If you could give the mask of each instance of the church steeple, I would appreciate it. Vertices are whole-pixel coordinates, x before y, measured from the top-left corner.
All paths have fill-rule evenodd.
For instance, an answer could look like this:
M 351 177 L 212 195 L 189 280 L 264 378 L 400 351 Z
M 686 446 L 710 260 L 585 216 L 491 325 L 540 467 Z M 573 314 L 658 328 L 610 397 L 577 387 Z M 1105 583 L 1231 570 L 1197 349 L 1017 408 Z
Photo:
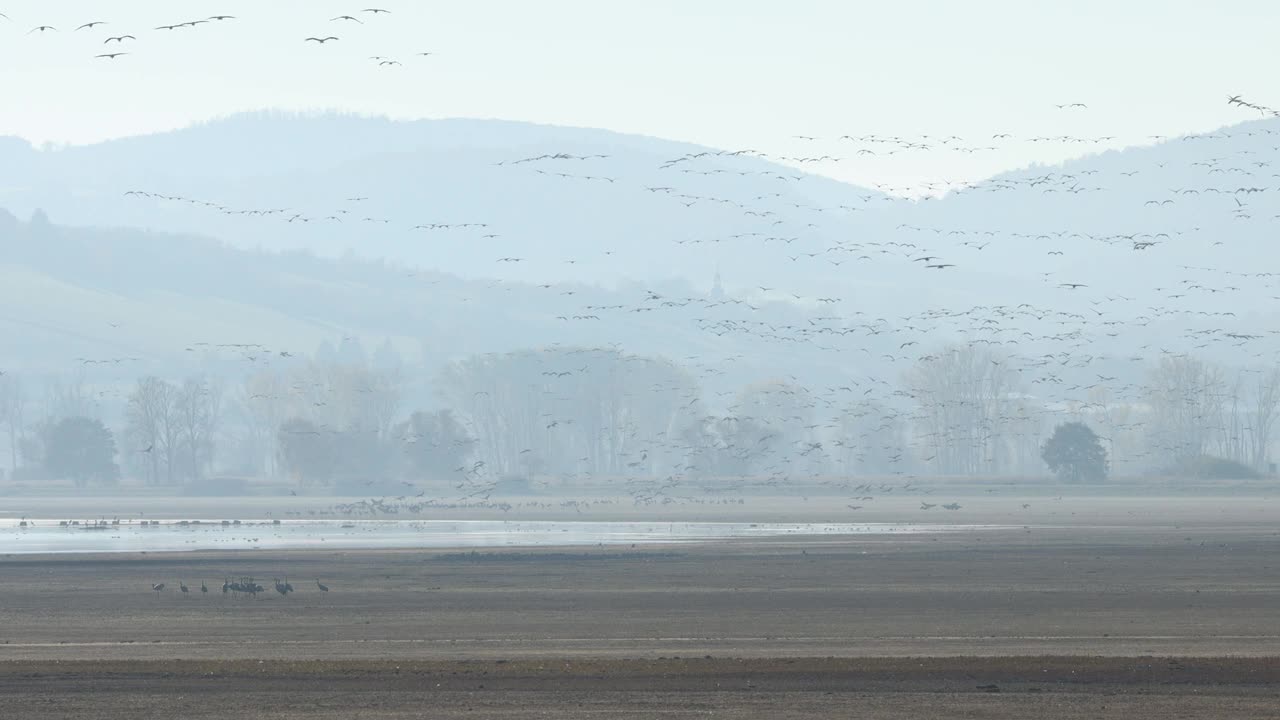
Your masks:
M 724 296 L 724 292 L 720 273 L 717 265 L 714 277 L 714 283 L 710 293 L 711 298 L 716 299 L 722 299 Z

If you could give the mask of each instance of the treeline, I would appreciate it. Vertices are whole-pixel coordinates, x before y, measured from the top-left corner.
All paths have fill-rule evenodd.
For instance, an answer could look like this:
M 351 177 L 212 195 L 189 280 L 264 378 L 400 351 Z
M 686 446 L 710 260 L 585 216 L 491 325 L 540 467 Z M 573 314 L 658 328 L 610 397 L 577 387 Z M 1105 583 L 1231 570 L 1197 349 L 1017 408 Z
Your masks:
M 17 478 L 61 477 L 86 482 L 112 482 L 122 476 L 157 486 L 197 485 L 228 477 L 265 479 L 345 492 L 404 484 L 404 494 L 481 491 L 504 479 L 625 484 L 633 479 L 763 478 L 765 482 L 832 476 L 919 474 L 963 476 L 1020 476 L 1045 474 L 1041 451 L 1047 433 L 1064 420 L 1086 423 L 1101 437 L 1116 474 L 1176 473 L 1213 455 L 1262 472 L 1268 468 L 1274 419 L 1280 399 L 1280 368 L 1228 370 L 1188 356 L 1168 356 L 1148 369 L 1144 383 L 1121 385 L 1103 377 L 1072 392 L 1079 400 L 1047 404 L 1025 380 L 1020 361 L 973 345 L 942 348 L 923 357 L 897 381 L 861 377 L 838 387 L 808 388 L 792 378 L 755 383 L 735 391 L 707 393 L 698 378 L 676 362 L 608 349 L 554 348 L 474 356 L 451 364 L 429 379 L 407 372 L 388 351 L 367 362 L 362 353 L 327 351 L 313 359 L 290 358 L 238 379 L 197 375 L 176 381 L 144 376 L 127 389 L 115 432 L 93 410 L 92 391 L 69 382 L 37 404 L 16 375 L 0 376 L 0 412 Z

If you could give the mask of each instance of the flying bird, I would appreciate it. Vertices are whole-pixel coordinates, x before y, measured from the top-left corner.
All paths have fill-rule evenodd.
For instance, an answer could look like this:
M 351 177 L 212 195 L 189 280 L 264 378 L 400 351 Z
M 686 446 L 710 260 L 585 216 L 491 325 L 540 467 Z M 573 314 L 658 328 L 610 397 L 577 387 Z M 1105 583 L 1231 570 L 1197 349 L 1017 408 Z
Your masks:
M 309 41 L 314 41 L 322 45 L 330 41 L 335 41 L 341 39 L 334 36 L 329 36 L 324 38 L 314 37 L 309 37 L 304 40 L 304 42 Z
M 119 52 L 117 53 L 109 53 L 96 55 L 95 58 L 99 58 L 114 59 L 120 56 L 130 54 L 126 52 Z
M 104 21 L 95 21 L 83 24 L 75 29 L 77 31 L 84 29 L 91 29 L 96 26 L 101 25 L 108 24 Z
M 126 39 L 132 40 L 136 40 L 136 37 L 129 35 L 123 35 L 121 36 L 117 36 L 109 37 L 104 41 L 104 45 L 111 42 L 122 42 Z

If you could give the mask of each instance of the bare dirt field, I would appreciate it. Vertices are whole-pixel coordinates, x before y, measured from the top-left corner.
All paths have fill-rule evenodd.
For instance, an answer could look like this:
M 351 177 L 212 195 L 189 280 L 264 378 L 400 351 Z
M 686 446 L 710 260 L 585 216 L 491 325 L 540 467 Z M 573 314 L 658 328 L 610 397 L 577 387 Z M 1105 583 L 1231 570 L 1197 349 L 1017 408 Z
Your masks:
M 211 717 L 243 712 L 278 718 L 541 717 L 958 717 L 1013 718 L 1280 717 L 1280 534 L 1267 522 L 1186 528 L 1168 526 L 1031 529 L 931 536 L 788 539 L 696 545 L 484 551 L 238 552 L 95 556 L 7 556 L 0 561 L 0 715 L 25 718 Z M 223 579 L 254 576 L 267 590 L 255 599 L 221 592 Z M 271 579 L 287 576 L 296 592 L 281 597 Z

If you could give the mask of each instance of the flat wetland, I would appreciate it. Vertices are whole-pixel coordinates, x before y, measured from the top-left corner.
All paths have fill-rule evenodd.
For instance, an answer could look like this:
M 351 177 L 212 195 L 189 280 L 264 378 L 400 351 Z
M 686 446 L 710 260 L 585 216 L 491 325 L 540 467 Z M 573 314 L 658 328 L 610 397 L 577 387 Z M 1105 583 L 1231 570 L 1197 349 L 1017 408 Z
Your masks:
M 1280 527 L 1271 500 L 1203 506 L 1197 523 L 1112 510 L 1068 522 L 939 534 L 748 538 L 698 543 L 505 548 L 230 550 L 160 553 L 9 555 L 0 559 L 0 698 L 8 716 L 25 718 L 222 717 L 234 711 L 280 718 L 555 717 L 927 717 L 1277 717 L 1280 713 Z M 265 588 L 256 598 L 222 591 L 223 581 L 252 577 Z M 991 512 L 954 521 L 1006 523 L 1005 512 Z M 275 577 L 295 587 L 287 596 L 274 590 Z

